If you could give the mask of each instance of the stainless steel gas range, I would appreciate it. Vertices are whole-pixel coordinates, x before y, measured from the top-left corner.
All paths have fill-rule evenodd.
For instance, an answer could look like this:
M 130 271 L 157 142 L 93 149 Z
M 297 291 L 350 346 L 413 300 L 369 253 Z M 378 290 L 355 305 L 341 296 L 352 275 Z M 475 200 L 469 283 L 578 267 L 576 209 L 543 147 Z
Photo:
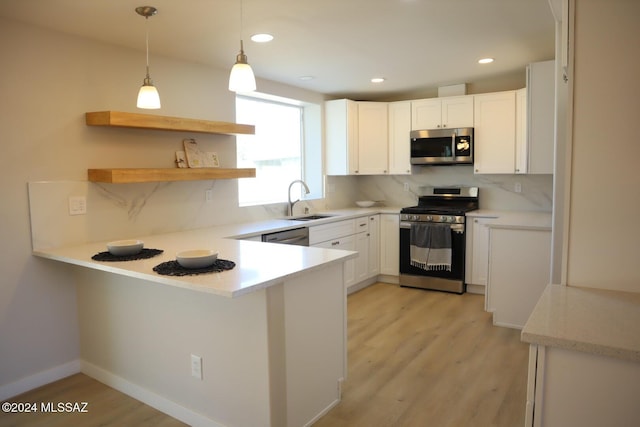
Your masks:
M 461 294 L 465 292 L 466 288 L 464 281 L 465 251 L 465 213 L 479 208 L 478 187 L 448 187 L 446 188 L 429 188 L 424 196 L 420 196 L 417 206 L 408 207 L 401 209 L 400 224 L 400 275 L 399 280 L 401 286 L 451 292 Z

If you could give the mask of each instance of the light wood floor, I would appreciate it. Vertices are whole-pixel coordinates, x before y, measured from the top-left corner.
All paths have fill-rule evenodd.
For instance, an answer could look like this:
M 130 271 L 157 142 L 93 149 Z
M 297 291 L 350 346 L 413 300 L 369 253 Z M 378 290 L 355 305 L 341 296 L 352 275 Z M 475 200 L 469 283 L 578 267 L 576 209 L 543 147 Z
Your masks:
M 342 402 L 316 423 L 313 427 L 445 427 L 449 426 L 480 427 L 518 427 L 524 425 L 528 347 L 519 340 L 520 331 L 492 326 L 490 314 L 483 311 L 483 296 L 469 294 L 459 295 L 419 290 L 378 283 L 348 297 L 348 378 L 344 385 Z M 8 414 L 0 412 L 0 426 L 52 426 L 145 426 L 172 427 L 184 424 L 80 373 L 10 399 L 11 402 L 89 402 L 87 414 L 42 413 L 32 414 Z
M 523 426 L 526 395 L 528 346 L 520 341 L 520 331 L 493 326 L 490 314 L 483 311 L 484 296 L 468 294 L 459 295 L 406 288 L 379 283 L 348 297 L 348 380 L 344 383 L 342 401 L 314 425 L 314 427 L 411 427 L 482 426 L 516 427 Z
M 83 374 L 76 374 L 56 382 L 49 384 L 16 397 L 8 399 L 9 402 L 36 402 L 40 407 L 40 402 L 46 403 L 51 402 L 88 402 L 87 413 L 44 413 L 39 411 L 35 413 L 8 413 L 0 412 L 0 427 L 12 426 L 27 427 L 91 427 L 95 426 L 114 427 L 183 427 L 187 425 L 175 419 L 105 385 Z

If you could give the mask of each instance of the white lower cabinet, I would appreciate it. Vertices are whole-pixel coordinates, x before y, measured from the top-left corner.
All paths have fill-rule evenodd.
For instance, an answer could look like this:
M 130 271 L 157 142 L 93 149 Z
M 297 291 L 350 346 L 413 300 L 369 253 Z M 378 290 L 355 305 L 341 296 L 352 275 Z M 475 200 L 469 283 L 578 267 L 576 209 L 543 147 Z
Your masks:
M 547 285 L 550 281 L 550 268 L 551 234 L 550 230 L 519 228 L 501 228 L 491 227 L 489 233 L 489 263 L 486 300 L 487 307 L 493 312 L 493 321 L 495 325 L 522 329 Z
M 310 246 L 331 249 L 337 249 L 357 251 L 358 257 L 345 262 L 345 286 L 347 290 L 378 275 L 379 271 L 379 255 L 380 251 L 379 234 L 379 215 L 370 215 L 368 216 L 316 226 L 309 227 L 309 234 Z
M 530 344 L 530 351 L 525 423 L 526 427 L 555 427 L 574 426 L 587 427 L 618 426 L 623 427 L 640 425 L 640 406 L 637 399 L 640 394 L 640 363 L 611 357 L 560 348 Z
M 465 282 L 467 285 L 467 292 L 482 294 L 486 294 L 487 277 L 489 258 L 489 230 L 487 226 L 488 222 L 492 221 L 496 217 L 476 217 L 466 216 L 466 237 L 465 272 Z M 485 311 L 491 311 L 489 307 L 485 304 Z
M 310 245 L 310 246 L 315 247 L 329 249 L 335 249 L 355 251 L 356 250 L 355 235 L 352 235 L 341 237 Z M 345 262 L 345 270 L 344 272 L 345 288 L 348 288 L 356 283 L 356 263 L 358 258 L 354 259 L 351 259 Z
M 399 276 L 399 214 L 380 214 L 380 274 L 384 275 Z
M 380 215 L 370 215 L 368 218 L 369 221 L 368 226 L 368 250 L 367 277 L 368 278 L 376 276 L 380 273 Z

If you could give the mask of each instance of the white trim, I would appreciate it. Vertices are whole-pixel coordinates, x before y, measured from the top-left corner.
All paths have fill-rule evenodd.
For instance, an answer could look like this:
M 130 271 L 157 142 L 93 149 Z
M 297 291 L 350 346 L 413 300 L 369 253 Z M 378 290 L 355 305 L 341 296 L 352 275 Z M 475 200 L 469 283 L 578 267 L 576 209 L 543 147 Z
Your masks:
M 66 363 L 26 377 L 14 382 L 0 386 L 0 401 L 3 401 L 26 392 L 77 373 L 81 372 L 81 363 L 80 359 L 76 359 Z
M 168 399 L 142 387 L 90 363 L 85 361 L 81 361 L 81 372 L 105 384 L 166 414 L 192 426 L 197 427 L 225 427 L 225 425 L 219 423 L 174 402 Z
M 310 427 L 325 415 L 339 403 L 340 403 L 340 399 L 337 399 L 332 402 L 324 409 L 320 412 L 308 422 L 303 426 L 305 427 Z

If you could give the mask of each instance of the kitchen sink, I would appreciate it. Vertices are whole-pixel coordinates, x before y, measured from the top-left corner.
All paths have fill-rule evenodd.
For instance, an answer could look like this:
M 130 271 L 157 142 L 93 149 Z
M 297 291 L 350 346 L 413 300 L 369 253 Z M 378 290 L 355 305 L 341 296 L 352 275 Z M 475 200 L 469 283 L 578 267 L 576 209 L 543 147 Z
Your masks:
M 310 215 L 308 215 L 290 218 L 289 219 L 296 221 L 306 221 L 315 220 L 333 217 L 334 215 L 314 214 Z

